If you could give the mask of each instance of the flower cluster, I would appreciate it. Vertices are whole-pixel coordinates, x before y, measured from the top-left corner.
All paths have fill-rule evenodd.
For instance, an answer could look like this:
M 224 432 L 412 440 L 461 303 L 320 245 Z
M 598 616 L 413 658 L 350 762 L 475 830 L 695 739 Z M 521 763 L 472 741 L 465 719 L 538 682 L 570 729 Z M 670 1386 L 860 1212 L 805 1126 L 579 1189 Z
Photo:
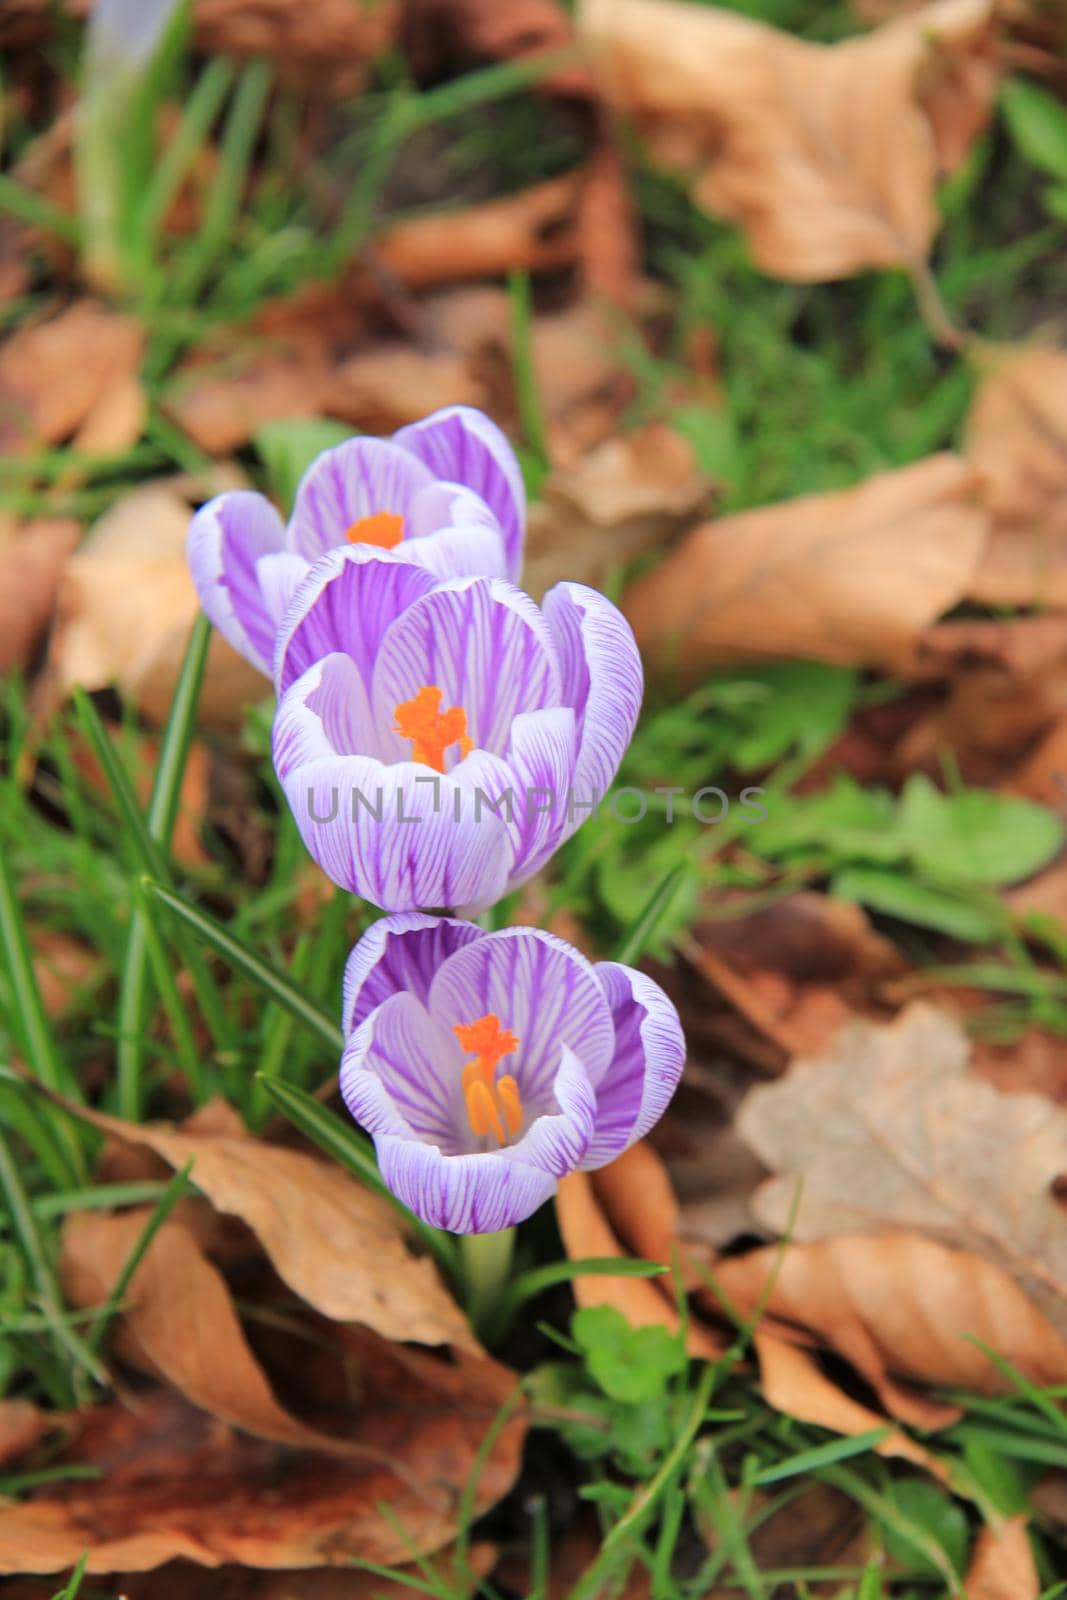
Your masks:
M 539 869 L 607 791 L 634 730 L 643 690 L 639 656 L 627 622 L 606 598 L 582 584 L 559 583 L 538 606 L 515 584 L 522 562 L 526 507 L 519 465 L 497 425 L 471 408 L 453 406 L 400 431 L 391 440 L 357 437 L 321 454 L 302 479 L 287 526 L 265 497 L 245 490 L 220 495 L 196 513 L 189 534 L 189 565 L 205 612 L 233 646 L 274 680 L 278 701 L 272 740 L 275 769 L 308 850 L 333 881 L 386 911 L 351 952 L 345 978 L 342 1092 L 351 1114 L 373 1134 L 384 1180 L 422 1219 L 457 1232 L 499 1231 L 532 1213 L 567 1171 L 603 1165 L 645 1133 L 666 1107 L 681 1074 L 685 1047 L 676 1011 L 655 983 L 614 962 L 594 965 L 549 933 L 523 927 L 487 933 L 470 920 L 427 912 L 484 910 Z

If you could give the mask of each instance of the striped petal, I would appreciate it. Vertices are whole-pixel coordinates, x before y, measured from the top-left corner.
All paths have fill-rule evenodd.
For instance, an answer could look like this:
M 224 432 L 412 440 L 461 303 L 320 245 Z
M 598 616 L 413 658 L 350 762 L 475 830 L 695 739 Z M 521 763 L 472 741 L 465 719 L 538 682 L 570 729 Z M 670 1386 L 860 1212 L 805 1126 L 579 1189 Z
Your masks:
M 372 1133 L 397 1129 L 397 1116 L 411 1136 L 440 1146 L 446 1152 L 458 1153 L 462 1127 L 462 1055 L 455 1037 L 444 1033 L 411 992 L 392 993 L 374 1012 L 343 1055 L 340 1072 L 340 1090 L 351 1115 Z
M 685 1040 L 677 1010 L 659 986 L 645 974 L 616 963 L 598 963 L 593 970 L 608 1001 L 615 1030 L 615 1047 L 610 1069 L 597 1083 L 598 1112 L 595 1132 L 581 1164 L 590 1169 L 609 1163 L 650 1130 L 666 1109 L 678 1085 L 685 1063 Z
M 364 546 L 349 546 L 332 550 L 313 565 L 291 601 L 278 634 L 274 660 L 275 680 L 280 696 L 310 667 L 327 654 L 343 651 L 353 659 L 366 686 L 370 686 L 375 659 L 385 634 L 396 619 L 417 599 L 434 589 L 433 575 L 389 553 Z
M 259 570 L 262 561 L 276 560 L 285 543 L 285 527 L 277 511 L 263 495 L 240 489 L 219 495 L 200 508 L 192 519 L 187 540 L 187 560 L 204 613 L 230 644 L 260 671 L 270 674 L 276 634 L 282 618 L 281 593 L 276 584 L 262 585 Z
M 581 800 L 600 798 L 607 792 L 633 734 L 642 701 L 643 675 L 640 657 L 630 626 L 616 607 L 598 592 L 581 584 L 562 582 L 546 593 L 542 607 L 553 636 L 562 670 L 563 701 L 575 709 L 578 728 L 578 750 L 574 789 Z
M 356 437 L 320 454 L 308 468 L 298 488 L 289 529 L 289 547 L 312 562 L 334 547 L 346 545 L 348 531 L 363 519 L 383 512 L 401 516 L 407 525 L 417 494 L 433 484 L 435 474 L 423 463 L 391 441 L 370 437 Z
M 406 990 L 425 1005 L 436 970 L 450 955 L 467 944 L 486 935 L 474 923 L 416 913 L 381 917 L 366 931 L 349 956 L 343 976 L 342 1026 L 347 1037 L 389 996 Z
M 439 585 L 433 592 L 415 601 L 391 626 L 383 639 L 374 674 L 371 703 L 382 724 L 390 724 L 397 705 L 410 699 L 425 684 L 442 688 L 444 706 L 461 706 L 466 713 L 468 731 L 476 747 L 500 754 L 507 748 L 512 722 L 521 713 L 559 704 L 559 671 L 551 638 L 539 610 L 525 594 L 502 580 L 466 579 Z
M 497 1016 L 502 1026 L 517 1034 L 521 1044 L 507 1066 L 518 1082 L 524 1104 L 534 1111 L 547 1107 L 564 1045 L 574 1051 L 594 1084 L 599 1081 L 611 1060 L 614 1037 L 606 999 L 589 963 L 571 945 L 541 930 L 516 926 L 490 934 L 456 952 L 440 968 L 431 987 L 428 1010 L 445 1029 L 474 1021 L 490 1012 Z
M 399 430 L 393 441 L 419 458 L 440 478 L 460 483 L 475 491 L 486 502 L 501 527 L 505 547 L 506 575 L 516 582 L 521 571 L 526 524 L 526 500 L 521 471 L 516 457 L 504 433 L 485 414 L 464 405 L 441 409 L 421 421 Z

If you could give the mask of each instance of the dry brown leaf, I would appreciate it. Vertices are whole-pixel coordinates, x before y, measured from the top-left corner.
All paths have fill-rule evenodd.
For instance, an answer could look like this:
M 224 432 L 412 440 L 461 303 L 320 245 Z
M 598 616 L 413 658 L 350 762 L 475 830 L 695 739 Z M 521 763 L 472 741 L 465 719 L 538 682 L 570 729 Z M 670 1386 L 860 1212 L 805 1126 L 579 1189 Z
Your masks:
M 114 685 L 148 719 L 161 725 L 167 716 L 188 636 L 199 607 L 185 558 L 185 542 L 192 506 L 174 486 L 161 483 L 129 491 L 98 521 L 64 570 L 57 603 L 57 622 L 50 641 L 48 662 L 56 689 L 63 695 L 77 682 L 88 690 Z M 238 726 L 246 705 L 263 697 L 265 682 L 218 634 L 212 639 L 199 714 L 201 723 L 225 727 Z
M 6 454 L 18 454 L 44 444 L 54 444 L 73 434 L 115 386 L 124 386 L 139 367 L 144 335 L 135 322 L 92 301 L 83 299 L 48 320 L 26 323 L 14 332 L 0 348 L 0 446 Z
M 407 286 L 414 289 L 465 279 L 499 276 L 516 269 L 540 270 L 571 264 L 577 253 L 576 210 L 581 191 L 583 173 L 576 171 L 541 183 L 508 196 L 469 207 L 418 217 L 393 225 L 374 241 L 374 254 L 386 269 Z
M 352 1558 L 392 1565 L 441 1548 L 455 1535 L 463 1492 L 490 1424 L 514 1389 L 514 1376 L 494 1363 L 461 1356 L 456 1366 L 405 1357 L 386 1343 L 369 1338 L 358 1357 L 364 1400 L 356 1416 L 360 1440 L 376 1455 L 386 1454 L 420 1478 L 415 1489 L 384 1467 L 266 1443 L 231 1430 L 162 1389 L 139 1395 L 136 1412 L 111 1404 L 92 1408 L 62 1459 L 98 1467 L 101 1477 L 94 1481 L 67 1482 L 20 1502 L 0 1504 L 0 1573 L 64 1572 L 87 1550 L 89 1573 L 146 1571 L 180 1558 L 211 1568 L 227 1562 L 255 1568 L 347 1567 Z M 520 1415 L 507 1422 L 478 1470 L 474 1517 L 508 1492 L 518 1471 L 525 1421 Z
M 981 475 L 994 523 L 988 550 L 967 591 L 974 598 L 990 605 L 1067 606 L 1067 350 L 1037 347 L 991 349 L 984 353 L 986 372 L 967 419 L 966 456 Z
M 557 0 L 512 0 L 504 7 L 491 0 L 406 0 L 401 41 L 415 76 L 433 81 L 458 75 L 461 70 L 490 61 L 516 61 L 564 51 L 574 43 L 571 21 Z M 580 61 L 559 65 L 537 79 L 538 87 L 547 92 L 585 97 L 593 92 L 587 68 Z
M 187 1124 L 183 1131 L 160 1124 L 135 1125 L 101 1114 L 91 1115 L 93 1126 L 126 1143 L 152 1150 L 177 1171 L 192 1161 L 192 1182 L 220 1213 L 239 1217 L 255 1233 L 282 1280 L 316 1310 L 338 1322 L 359 1322 L 387 1338 L 478 1349 L 468 1322 L 442 1284 L 431 1261 L 411 1254 L 397 1212 L 335 1165 L 300 1151 L 274 1146 L 212 1121 Z
M 225 455 L 245 444 L 260 425 L 270 421 L 315 415 L 329 410 L 333 379 L 327 352 L 321 338 L 255 343 L 236 348 L 221 362 L 192 361 L 180 369 L 167 391 L 164 410 L 203 450 L 214 455 Z
M 51 1017 L 61 1016 L 76 996 L 100 974 L 103 964 L 100 952 L 79 939 L 51 928 L 30 927 L 29 933 L 35 975 L 46 1013 Z
M 0 518 L 0 673 L 28 667 L 52 615 L 64 565 L 77 545 L 81 532 L 80 524 L 70 519 L 36 519 L 20 526 L 5 518 Z
M 661 159 L 694 172 L 693 193 L 697 202 L 745 227 L 757 265 L 770 273 L 803 281 L 822 281 L 867 268 L 922 264 L 939 224 L 935 191 L 940 151 L 953 160 L 989 113 L 992 84 L 990 71 L 964 70 L 971 57 L 986 62 L 993 0 L 939 0 L 868 35 L 828 46 L 810 43 L 724 9 L 692 6 L 673 0 L 582 0 L 578 27 L 595 49 L 608 97 L 643 123 Z M 937 133 L 926 107 L 933 103 Z
M 612 569 L 660 546 L 693 518 L 709 497 L 711 482 L 698 470 L 692 448 L 682 436 L 658 422 L 631 434 L 607 439 L 571 470 L 558 470 L 549 476 L 531 510 L 524 573 L 524 586 L 537 597 L 562 577 L 595 585 Z
M 601 1205 L 594 1184 L 595 1176 L 576 1171 L 561 1180 L 556 1199 L 558 1225 L 569 1258 L 613 1257 L 622 1259 L 630 1253 L 620 1242 Z M 575 1297 L 581 1306 L 609 1305 L 620 1311 L 633 1326 L 659 1325 L 677 1331 L 679 1321 L 671 1290 L 661 1290 L 657 1280 L 592 1276 L 573 1279 Z M 723 1341 L 691 1321 L 687 1333 L 687 1347 L 691 1355 L 711 1359 L 722 1353 Z
M 984 1257 L 1010 1274 L 1062 1333 L 1067 1326 L 1067 1225 L 1050 1185 L 1067 1167 L 1067 1113 L 1036 1095 L 1004 1095 L 967 1070 L 969 1043 L 957 1019 L 920 1002 L 909 1007 L 887 1026 L 858 1022 L 843 1029 L 825 1057 L 795 1062 L 783 1080 L 751 1090 L 738 1116 L 738 1132 L 776 1175 L 757 1191 L 752 1207 L 761 1223 L 802 1243 L 841 1235 L 897 1228 L 921 1231 Z
M 763 1305 L 778 1324 L 792 1326 L 849 1361 L 877 1393 L 888 1413 L 926 1429 L 955 1419 L 955 1411 L 894 1381 L 898 1377 L 917 1383 L 995 1393 L 1010 1391 L 1010 1384 L 973 1340 L 992 1348 L 1037 1385 L 1067 1382 L 1067 1343 L 1003 1270 L 978 1256 L 911 1233 L 899 1232 L 873 1235 L 845 1236 L 811 1244 L 769 1248 L 717 1262 L 714 1279 L 743 1313 Z
M 148 414 L 148 397 L 138 375 L 130 373 L 111 384 L 99 398 L 79 426 L 72 440 L 72 449 L 88 454 L 109 455 L 125 451 L 140 439 Z
M 877 1412 L 855 1400 L 827 1378 L 811 1354 L 758 1327 L 752 1336 L 760 1368 L 761 1389 L 768 1404 L 784 1414 L 846 1436 L 855 1436 L 885 1425 L 886 1419 Z M 944 1469 L 926 1449 L 895 1428 L 874 1448 L 882 1455 L 904 1459 L 924 1467 L 939 1477 L 944 1475 Z
M 986 1525 L 978 1534 L 964 1585 L 968 1600 L 1037 1600 L 1042 1588 L 1027 1531 L 1027 1519 L 1023 1516 L 1012 1516 L 998 1526 Z
M 640 644 L 656 661 L 681 663 L 687 676 L 719 663 L 782 657 L 811 657 L 844 665 L 870 665 L 902 672 L 910 667 L 917 639 L 940 614 L 960 601 L 977 568 L 987 536 L 987 515 L 976 499 L 976 475 L 957 457 L 941 453 L 911 466 L 881 473 L 850 489 L 809 496 L 723 518 L 698 527 L 655 572 L 629 590 L 623 602 Z
M 446 349 L 422 350 L 400 341 L 368 347 L 342 362 L 334 370 L 326 409 L 330 415 L 349 421 L 367 432 L 388 433 L 437 409 L 456 404 L 472 405 L 484 409 L 488 398 L 484 384 L 475 376 L 465 356 Z
M 345 1454 L 365 1454 L 362 1445 L 329 1436 L 298 1421 L 277 1402 L 265 1374 L 248 1345 L 222 1273 L 208 1261 L 190 1230 L 180 1222 L 167 1220 L 157 1231 L 125 1294 L 115 1344 L 123 1358 L 143 1372 L 162 1377 L 192 1403 L 227 1424 L 272 1442 Z M 65 1294 L 75 1308 L 104 1304 L 153 1215 L 151 1208 L 137 1208 L 119 1214 L 75 1213 L 63 1228 L 60 1270 Z
M 0 1465 L 4 1465 L 21 1457 L 48 1433 L 64 1425 L 62 1416 L 43 1410 L 31 1401 L 17 1398 L 0 1399 Z

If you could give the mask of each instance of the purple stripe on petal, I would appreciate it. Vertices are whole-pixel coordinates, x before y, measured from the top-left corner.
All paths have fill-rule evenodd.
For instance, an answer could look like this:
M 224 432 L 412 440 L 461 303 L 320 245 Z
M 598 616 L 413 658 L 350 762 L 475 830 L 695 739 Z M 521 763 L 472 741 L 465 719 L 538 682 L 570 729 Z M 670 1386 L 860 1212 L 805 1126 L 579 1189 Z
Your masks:
M 455 1037 L 444 1033 L 431 1019 L 421 1003 L 411 993 L 401 992 L 391 995 L 368 1019 L 369 1040 L 358 1071 L 351 1070 L 355 1056 L 342 1059 L 341 1089 L 349 1108 L 359 1121 L 360 1085 L 368 1072 L 378 1076 L 394 1106 L 417 1138 L 439 1145 L 445 1152 L 460 1153 L 469 1138 L 462 1094 L 463 1057 Z
M 611 1008 L 616 1037 L 614 1057 L 610 1067 L 597 1084 L 598 1111 L 596 1129 L 582 1164 L 589 1169 L 608 1163 L 645 1134 L 662 1115 L 675 1092 L 684 1067 L 686 1052 L 684 1036 L 677 1010 L 657 984 L 645 974 L 616 963 L 599 963 L 593 969 Z
M 556 1180 L 547 1172 L 507 1158 L 506 1153 L 495 1153 L 448 1156 L 432 1145 L 393 1135 L 375 1137 L 381 1175 L 391 1190 L 417 1215 L 433 1226 L 459 1233 L 496 1232 L 515 1225 L 534 1213 L 555 1192 Z
M 192 518 L 187 541 L 187 560 L 204 612 L 229 643 L 262 672 L 269 674 L 280 613 L 274 613 L 262 590 L 256 567 L 260 560 L 282 550 L 285 538 L 284 523 L 267 498 L 251 491 L 229 491 L 207 502 Z
M 346 656 L 336 652 L 314 663 L 283 698 L 277 707 L 272 732 L 272 757 L 278 777 L 284 785 L 298 768 L 309 763 L 350 755 L 375 756 L 376 734 L 365 689 L 354 663 Z
M 434 587 L 433 575 L 388 553 L 363 546 L 332 550 L 313 565 L 291 601 L 278 635 L 274 664 L 277 689 L 280 696 L 316 661 L 335 650 L 348 654 L 356 664 L 366 685 L 370 685 L 374 661 L 384 636 L 391 624 L 419 597 L 428 594 Z
M 534 874 L 583 820 L 582 812 L 570 817 L 569 799 L 576 767 L 576 734 L 574 714 L 569 706 L 523 714 L 515 719 L 505 760 L 516 791 L 518 805 L 513 840 L 514 858 L 508 886 L 509 891 Z
M 543 610 L 553 634 L 562 668 L 563 701 L 575 708 L 578 721 L 578 757 L 574 788 L 582 801 L 603 795 L 609 787 L 635 728 L 643 694 L 643 675 L 640 657 L 631 629 L 619 610 L 598 592 L 581 584 L 562 582 L 553 587 L 544 597 Z
M 311 562 L 345 541 L 349 527 L 364 518 L 384 511 L 404 517 L 406 523 L 416 496 L 433 482 L 434 474 L 411 454 L 388 440 L 358 436 L 322 453 L 307 470 L 297 491 L 289 529 L 289 546 Z
M 533 1111 L 550 1104 L 552 1085 L 560 1064 L 562 1046 L 568 1045 L 579 1058 L 595 1086 L 611 1062 L 615 1036 L 603 989 L 597 982 L 590 964 L 571 945 L 541 930 L 516 926 L 490 934 L 452 955 L 438 971 L 430 991 L 429 1011 L 444 1028 L 471 1022 L 491 1012 L 520 1038 L 519 1050 L 499 1068 L 515 1075 L 525 1104 Z
M 468 731 L 477 747 L 499 754 L 506 749 L 512 723 L 517 714 L 559 704 L 559 676 L 552 639 L 536 606 L 522 592 L 503 580 L 481 579 L 449 581 L 414 603 L 393 623 L 382 643 L 373 677 L 372 706 L 383 723 L 392 718 L 397 705 L 408 700 L 425 684 L 441 687 L 444 707 L 459 706 L 466 712 Z
M 370 926 L 353 949 L 346 964 L 343 983 L 342 1028 L 348 1037 L 368 1014 L 392 994 L 406 990 L 425 1005 L 435 973 L 450 954 L 484 935 L 483 930 L 468 922 L 416 913 L 385 916 Z
M 485 414 L 463 405 L 444 408 L 421 421 L 401 429 L 394 437 L 395 442 L 424 460 L 437 477 L 458 482 L 476 491 L 489 506 L 499 522 L 504 536 L 508 576 L 516 581 L 521 571 L 526 522 L 526 497 L 519 463 L 504 433 Z

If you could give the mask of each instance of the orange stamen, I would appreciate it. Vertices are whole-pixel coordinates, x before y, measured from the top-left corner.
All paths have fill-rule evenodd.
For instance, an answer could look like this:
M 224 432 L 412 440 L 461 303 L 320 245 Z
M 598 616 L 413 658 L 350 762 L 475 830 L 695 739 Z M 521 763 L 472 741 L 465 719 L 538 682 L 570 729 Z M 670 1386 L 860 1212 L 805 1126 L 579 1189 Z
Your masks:
M 442 690 L 436 686 L 423 686 L 413 699 L 398 705 L 395 710 L 396 721 L 394 731 L 412 743 L 412 758 L 444 774 L 444 753 L 450 745 L 459 743 L 461 760 L 474 748 L 467 732 L 466 712 L 460 706 L 441 712 Z
M 520 1092 L 515 1078 L 507 1073 L 495 1082 L 496 1068 L 502 1057 L 515 1051 L 521 1042 L 512 1031 L 503 1029 L 497 1016 L 491 1013 L 471 1023 L 454 1025 L 454 1030 L 463 1049 L 475 1057 L 464 1067 L 462 1089 L 471 1130 L 478 1138 L 492 1131 L 502 1147 L 522 1130 L 523 1112 Z
M 402 515 L 384 511 L 379 511 L 358 519 L 346 529 L 345 538 L 350 543 L 364 543 L 387 549 L 395 548 L 404 539 L 405 521 Z

